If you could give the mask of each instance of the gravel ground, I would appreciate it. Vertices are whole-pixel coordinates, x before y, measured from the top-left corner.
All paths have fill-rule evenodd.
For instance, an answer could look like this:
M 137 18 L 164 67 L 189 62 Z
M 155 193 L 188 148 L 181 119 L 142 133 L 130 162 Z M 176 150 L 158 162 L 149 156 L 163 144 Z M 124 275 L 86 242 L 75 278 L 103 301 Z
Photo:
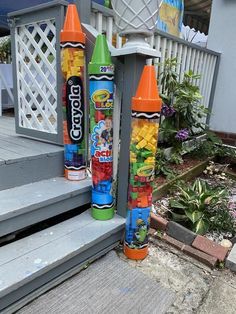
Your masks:
M 123 254 L 121 248 L 117 250 L 118 256 L 126 261 L 132 266 L 138 269 L 162 284 L 164 286 L 172 290 L 176 293 L 176 299 L 172 306 L 168 310 L 167 314 L 174 314 L 178 313 L 185 314 L 191 313 L 204 314 L 236 314 L 236 275 L 227 270 L 212 270 L 201 263 L 176 250 L 167 244 L 151 236 L 149 255 L 144 261 L 132 261 L 127 259 Z

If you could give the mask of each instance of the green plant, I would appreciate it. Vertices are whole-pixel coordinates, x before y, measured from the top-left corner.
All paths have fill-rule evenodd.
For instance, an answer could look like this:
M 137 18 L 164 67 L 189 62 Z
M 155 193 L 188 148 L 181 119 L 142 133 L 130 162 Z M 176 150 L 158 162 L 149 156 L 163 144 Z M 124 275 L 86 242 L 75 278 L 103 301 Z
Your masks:
M 229 232 L 235 235 L 236 229 L 236 223 L 231 214 L 228 208 L 228 203 L 223 201 L 220 206 L 217 206 L 212 212 L 212 216 L 210 219 L 210 223 L 209 230 L 212 231 L 225 232 Z
M 214 217 L 214 208 L 220 205 L 227 198 L 228 194 L 226 189 L 218 188 L 213 188 L 209 186 L 206 182 L 200 179 L 196 179 L 194 183 L 190 187 L 189 185 L 183 186 L 177 186 L 178 191 L 178 195 L 170 200 L 171 213 L 173 220 L 177 221 L 184 222 L 195 232 L 199 234 L 203 234 L 209 230 L 211 223 L 211 218 Z
M 182 164 L 184 162 L 181 154 L 181 151 L 176 151 L 178 150 L 174 151 L 173 154 L 172 152 L 169 160 L 170 163 L 176 164 L 179 165 L 177 164 Z
M 163 101 L 162 114 L 160 128 L 160 138 L 165 139 L 163 140 L 178 149 L 181 148 L 181 142 L 187 139 L 190 135 L 194 135 L 197 129 L 205 129 L 205 123 L 201 122 L 203 117 L 209 112 L 200 103 L 202 97 L 199 91 L 199 87 L 193 83 L 201 77 L 195 74 L 191 70 L 185 73 L 181 82 L 178 73 L 176 72 L 177 64 L 177 58 L 172 59 L 167 59 L 162 66 L 163 70 L 160 75 L 161 79 L 162 91 L 160 95 Z
M 163 149 L 158 148 L 157 151 L 156 156 L 155 171 L 155 175 L 158 176 L 162 175 L 168 178 L 169 179 L 173 178 L 175 173 L 173 173 L 175 172 L 171 169 L 170 164 L 166 157 Z
M 196 75 L 191 71 L 184 73 L 184 77 L 182 82 L 178 86 L 176 93 L 174 105 L 176 112 L 176 123 L 178 129 L 182 129 L 187 128 L 194 135 L 194 128 L 198 128 L 205 129 L 205 123 L 201 122 L 201 119 L 205 117 L 208 111 L 204 106 L 199 103 L 202 98 L 199 89 L 200 88 L 192 83 L 195 79 L 196 80 L 200 79 L 200 75 Z
M 236 150 L 233 148 L 226 146 L 223 145 L 222 141 L 214 132 L 207 130 L 205 132 L 207 136 L 206 140 L 197 144 L 195 150 L 191 152 L 192 156 L 201 158 L 206 157 L 213 157 L 226 158 L 228 157 L 232 159 L 236 159 Z
M 7 40 L 2 42 L 1 44 L 0 42 L 0 63 L 9 62 L 9 57 L 11 53 L 11 41 L 9 37 Z

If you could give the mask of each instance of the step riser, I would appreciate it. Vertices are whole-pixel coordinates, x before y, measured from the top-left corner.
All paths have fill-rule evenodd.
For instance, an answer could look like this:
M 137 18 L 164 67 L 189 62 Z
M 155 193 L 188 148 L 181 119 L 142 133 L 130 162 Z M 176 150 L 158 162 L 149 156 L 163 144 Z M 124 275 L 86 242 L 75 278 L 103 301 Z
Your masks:
M 81 253 L 81 250 L 71 258 L 64 261 L 58 266 L 55 265 L 51 270 L 28 282 L 19 288 L 7 294 L 1 298 L 0 309 L 1 313 L 7 314 L 12 313 L 41 294 L 52 288 L 81 270 L 87 263 L 92 261 L 108 252 L 117 245 L 122 238 L 124 230 L 124 226 L 119 226 L 121 227 L 115 229 L 113 233 L 108 236 L 101 237 L 101 239 L 97 239 L 95 244 L 85 249 Z M 59 280 L 61 275 L 61 281 Z
M 39 222 L 66 212 L 72 209 L 82 206 L 91 202 L 91 193 L 89 188 L 84 193 L 59 202 L 39 208 L 38 210 L 34 210 L 26 213 L 0 222 L 0 237 L 1 237 L 19 230 L 37 223 Z
M 18 162 L 3 164 L 0 165 L 0 191 L 3 190 L 35 182 L 46 179 L 48 179 L 59 176 L 63 176 L 64 170 L 64 158 L 62 150 L 61 152 L 55 153 L 51 155 L 45 155 L 39 156 L 32 158 L 20 160 Z

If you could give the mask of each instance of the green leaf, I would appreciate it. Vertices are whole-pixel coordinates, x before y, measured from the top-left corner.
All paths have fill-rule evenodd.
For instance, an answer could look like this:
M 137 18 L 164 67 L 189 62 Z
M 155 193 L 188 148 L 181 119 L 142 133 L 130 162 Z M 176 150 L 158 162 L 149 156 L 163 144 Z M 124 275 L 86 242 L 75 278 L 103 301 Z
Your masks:
M 192 212 L 188 210 L 185 210 L 185 213 L 186 215 L 192 222 L 194 225 L 203 215 L 203 213 L 199 211 L 194 211 Z
M 197 234 L 201 234 L 202 235 L 206 233 L 209 227 L 209 223 L 203 218 L 200 219 L 194 224 L 193 231 L 197 233 Z
M 175 199 L 171 199 L 173 200 L 170 200 L 170 207 L 175 208 L 184 209 L 187 207 L 183 204 L 182 204 L 176 200 Z
M 172 217 L 174 221 L 179 222 L 184 221 L 188 221 L 188 217 L 184 214 L 179 214 L 172 212 L 171 213 Z

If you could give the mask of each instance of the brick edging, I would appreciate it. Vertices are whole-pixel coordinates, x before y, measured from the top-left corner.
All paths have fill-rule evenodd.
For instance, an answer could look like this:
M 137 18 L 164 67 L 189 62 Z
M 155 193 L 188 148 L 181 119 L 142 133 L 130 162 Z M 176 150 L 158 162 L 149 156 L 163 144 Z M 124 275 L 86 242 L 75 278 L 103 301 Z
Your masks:
M 179 224 L 175 222 L 167 220 L 159 215 L 151 213 L 151 219 L 150 224 L 151 228 L 164 232 L 163 236 L 160 239 L 173 246 L 177 249 L 194 258 L 212 268 L 216 266 L 218 262 L 224 262 L 228 254 L 229 249 L 224 247 L 205 237 L 198 235 Z

